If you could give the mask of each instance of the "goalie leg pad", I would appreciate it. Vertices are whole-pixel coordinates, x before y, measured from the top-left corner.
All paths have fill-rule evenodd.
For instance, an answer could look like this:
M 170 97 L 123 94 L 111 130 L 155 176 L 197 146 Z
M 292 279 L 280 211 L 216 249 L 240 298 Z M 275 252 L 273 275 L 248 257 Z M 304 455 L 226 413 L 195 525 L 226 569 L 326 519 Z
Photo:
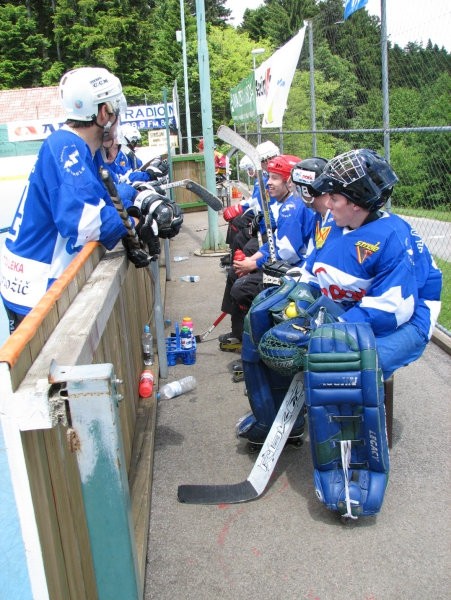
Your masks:
M 248 333 L 244 331 L 242 353 L 243 369 L 246 388 L 252 414 L 247 416 L 237 424 L 237 433 L 239 437 L 245 438 L 252 442 L 260 443 L 264 441 L 270 429 L 291 382 L 291 377 L 284 377 L 268 368 L 264 364 L 260 359 L 258 352 Z M 304 427 L 304 417 L 302 413 L 294 424 L 291 436 L 302 435 Z
M 375 340 L 369 324 L 334 323 L 321 326 L 312 334 L 305 363 L 305 388 L 315 485 L 318 497 L 330 509 L 350 518 L 356 518 L 361 515 L 375 515 L 382 506 L 389 471 L 389 456 L 386 432 L 383 387 L 381 374 L 378 368 Z

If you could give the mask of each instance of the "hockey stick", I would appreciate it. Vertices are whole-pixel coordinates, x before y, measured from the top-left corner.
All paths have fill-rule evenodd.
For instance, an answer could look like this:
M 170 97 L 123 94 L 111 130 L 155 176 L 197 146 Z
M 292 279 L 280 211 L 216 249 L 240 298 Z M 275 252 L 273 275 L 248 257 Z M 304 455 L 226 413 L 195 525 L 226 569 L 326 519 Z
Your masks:
M 207 330 L 203 334 L 197 335 L 196 336 L 196 342 L 200 342 L 204 341 L 213 330 L 225 317 L 228 313 L 224 312 L 223 311 L 220 315 Z
M 237 148 L 249 157 L 254 164 L 257 172 L 257 176 L 259 184 L 265 225 L 267 230 L 267 237 L 271 263 L 276 260 L 276 256 L 274 240 L 271 225 L 268 200 L 266 189 L 263 178 L 263 173 L 261 165 L 261 160 L 257 149 L 235 131 L 225 125 L 221 125 L 217 132 L 217 136 L 224 141 Z
M 125 209 L 109 171 L 105 168 L 101 168 L 99 172 L 103 183 L 104 184 L 123 223 L 132 242 L 133 246 L 137 249 L 142 249 L 135 229 L 130 222 L 129 216 Z
M 223 205 L 219 198 L 213 194 L 208 190 L 200 184 L 189 179 L 185 179 L 183 180 L 160 185 L 159 187 L 164 190 L 179 187 L 184 187 L 188 190 L 192 192 L 200 198 L 211 208 L 216 211 L 222 210 Z
M 231 504 L 245 502 L 255 499 L 261 495 L 265 489 L 273 472 L 275 466 L 304 403 L 303 372 L 295 374 L 255 463 L 248 478 L 242 482 L 234 484 L 212 485 L 181 485 L 178 489 L 178 500 L 183 503 L 196 504 Z

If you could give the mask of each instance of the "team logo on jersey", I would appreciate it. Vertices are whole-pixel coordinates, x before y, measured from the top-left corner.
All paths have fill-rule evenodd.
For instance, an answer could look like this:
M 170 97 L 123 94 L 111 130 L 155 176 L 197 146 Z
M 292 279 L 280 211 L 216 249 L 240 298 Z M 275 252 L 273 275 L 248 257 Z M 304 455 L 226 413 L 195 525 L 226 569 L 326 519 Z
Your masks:
M 320 227 L 319 222 L 316 223 L 315 238 L 315 244 L 317 249 L 321 249 L 326 241 L 327 238 L 331 230 L 331 226 L 324 227 Z
M 78 176 L 82 174 L 85 170 L 85 166 L 80 162 L 80 155 L 78 149 L 73 143 L 72 145 L 63 147 L 61 154 L 60 159 L 63 166 L 64 170 L 74 176 Z
M 380 241 L 375 244 L 371 244 L 367 242 L 362 241 L 358 241 L 355 245 L 356 246 L 357 258 L 360 265 L 367 259 L 380 249 Z

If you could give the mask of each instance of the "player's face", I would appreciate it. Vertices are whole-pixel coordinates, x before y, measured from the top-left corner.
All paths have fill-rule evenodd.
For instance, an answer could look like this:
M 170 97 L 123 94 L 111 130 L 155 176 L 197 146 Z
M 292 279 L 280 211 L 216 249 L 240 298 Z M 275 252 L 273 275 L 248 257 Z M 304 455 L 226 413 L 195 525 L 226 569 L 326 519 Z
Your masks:
M 339 227 L 354 226 L 355 214 L 355 205 L 344 196 L 335 192 L 334 194 L 329 194 L 326 203 L 327 208 L 331 210 L 334 220 Z
M 276 173 L 269 173 L 269 177 L 267 185 L 270 196 L 278 200 L 282 200 L 282 199 L 290 190 L 287 181 L 280 175 Z

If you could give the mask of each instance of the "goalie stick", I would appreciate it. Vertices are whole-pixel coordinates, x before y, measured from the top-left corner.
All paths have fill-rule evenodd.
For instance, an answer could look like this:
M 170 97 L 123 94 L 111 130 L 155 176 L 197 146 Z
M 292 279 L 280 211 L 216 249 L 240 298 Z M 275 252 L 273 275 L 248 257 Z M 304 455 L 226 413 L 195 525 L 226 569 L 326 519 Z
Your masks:
M 212 485 L 181 485 L 178 489 L 178 499 L 180 503 L 199 504 L 232 504 L 250 501 L 260 496 L 266 487 L 295 422 L 304 404 L 303 372 L 298 372 L 294 376 L 260 452 L 248 478 L 242 482 L 234 484 Z
M 271 263 L 276 260 L 276 255 L 273 235 L 271 225 L 268 200 L 266 189 L 264 182 L 260 156 L 256 148 L 236 132 L 225 125 L 221 125 L 217 132 L 217 136 L 224 141 L 235 147 L 248 156 L 253 163 L 256 169 L 262 203 L 263 213 L 267 234 L 267 238 Z

